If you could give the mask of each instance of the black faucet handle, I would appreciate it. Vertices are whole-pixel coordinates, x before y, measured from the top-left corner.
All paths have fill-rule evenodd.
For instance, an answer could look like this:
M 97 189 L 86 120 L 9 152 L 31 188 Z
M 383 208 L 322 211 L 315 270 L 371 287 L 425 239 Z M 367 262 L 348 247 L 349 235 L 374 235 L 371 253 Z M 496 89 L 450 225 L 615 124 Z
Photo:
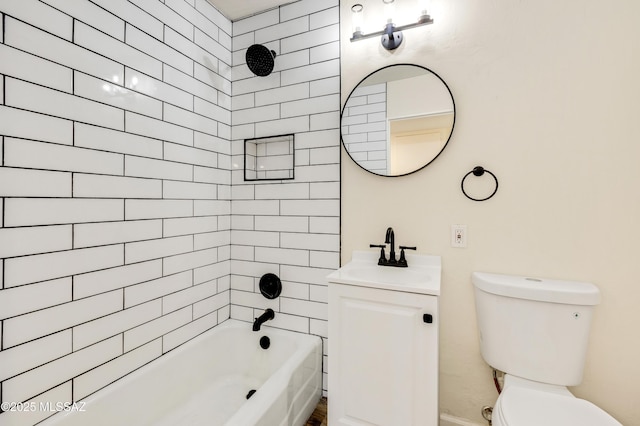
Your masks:
M 387 263 L 385 252 L 386 245 L 382 245 L 370 244 L 370 248 L 379 248 L 381 249 L 380 254 L 380 256 L 378 260 L 378 265 L 383 265 Z
M 405 249 L 410 250 L 416 250 L 417 248 L 418 247 L 400 246 L 399 247 L 401 251 L 400 256 L 400 257 L 398 261 L 397 266 L 402 267 L 407 267 L 408 265 L 405 257 L 405 253 L 404 251 Z

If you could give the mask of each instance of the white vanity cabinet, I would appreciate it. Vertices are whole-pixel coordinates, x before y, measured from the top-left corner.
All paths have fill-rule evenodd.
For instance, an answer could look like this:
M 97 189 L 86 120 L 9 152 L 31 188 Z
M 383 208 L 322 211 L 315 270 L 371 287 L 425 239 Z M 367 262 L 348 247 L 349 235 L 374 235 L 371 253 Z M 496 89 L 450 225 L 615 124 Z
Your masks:
M 371 282 L 371 276 L 364 282 L 349 278 L 349 267 L 359 276 L 370 275 L 352 267 L 353 261 L 329 277 L 329 341 L 328 412 L 330 425 L 437 426 L 439 421 L 438 398 L 438 300 L 440 272 L 439 265 L 432 272 L 437 273 L 437 280 L 432 280 L 425 290 L 417 292 L 411 284 L 405 285 L 394 280 L 394 275 L 414 276 L 407 271 L 392 271 L 387 267 L 380 273 L 389 275 L 384 283 Z

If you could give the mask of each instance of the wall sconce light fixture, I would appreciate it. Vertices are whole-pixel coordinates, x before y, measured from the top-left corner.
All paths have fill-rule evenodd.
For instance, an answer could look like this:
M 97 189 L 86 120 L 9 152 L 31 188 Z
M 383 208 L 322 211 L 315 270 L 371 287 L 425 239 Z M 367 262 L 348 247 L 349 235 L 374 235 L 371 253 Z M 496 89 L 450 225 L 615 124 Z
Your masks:
M 384 12 L 386 20 L 385 28 L 383 30 L 367 34 L 362 33 L 363 13 L 363 4 L 356 4 L 352 6 L 352 22 L 353 34 L 350 41 L 353 42 L 377 36 L 381 36 L 381 42 L 385 49 L 390 50 L 394 50 L 402 43 L 403 37 L 402 31 L 421 26 L 431 24 L 434 22 L 428 13 L 425 0 L 421 0 L 421 11 L 419 16 L 417 22 L 400 26 L 396 26 L 393 22 L 395 11 L 395 0 L 382 0 L 384 7 Z

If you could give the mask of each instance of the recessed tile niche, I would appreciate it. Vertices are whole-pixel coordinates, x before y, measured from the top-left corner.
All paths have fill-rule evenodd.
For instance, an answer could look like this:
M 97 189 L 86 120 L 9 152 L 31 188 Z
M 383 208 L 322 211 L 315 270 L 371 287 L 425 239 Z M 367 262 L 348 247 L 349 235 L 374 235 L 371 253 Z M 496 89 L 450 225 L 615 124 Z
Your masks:
M 245 139 L 244 172 L 244 177 L 245 181 L 265 180 L 281 180 L 294 179 L 294 134 L 249 139 Z

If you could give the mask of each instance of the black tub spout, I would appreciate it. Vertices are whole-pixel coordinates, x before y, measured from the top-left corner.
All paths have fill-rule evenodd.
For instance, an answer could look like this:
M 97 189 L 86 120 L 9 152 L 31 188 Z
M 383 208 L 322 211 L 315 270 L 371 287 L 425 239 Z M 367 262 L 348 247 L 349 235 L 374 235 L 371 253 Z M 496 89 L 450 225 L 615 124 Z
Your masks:
M 271 309 L 267 308 L 264 313 L 257 318 L 255 318 L 253 325 L 253 331 L 259 331 L 262 324 L 269 320 L 273 320 L 275 316 L 275 312 Z

